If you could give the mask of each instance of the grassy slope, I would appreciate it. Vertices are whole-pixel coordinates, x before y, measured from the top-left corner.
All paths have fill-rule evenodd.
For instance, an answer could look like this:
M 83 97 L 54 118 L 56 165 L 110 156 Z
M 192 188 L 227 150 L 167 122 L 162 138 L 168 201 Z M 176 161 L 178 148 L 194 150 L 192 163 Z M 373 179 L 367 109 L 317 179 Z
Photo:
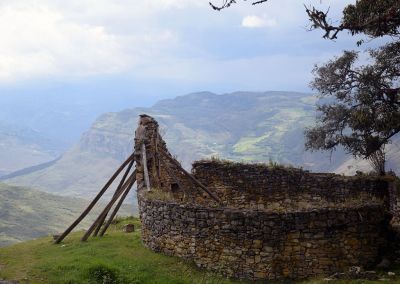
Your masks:
M 116 283 L 205 283 L 206 279 L 208 283 L 233 283 L 227 280 L 197 269 L 192 265 L 176 258 L 154 253 L 141 245 L 139 232 L 128 234 L 121 232 L 121 227 L 125 221 L 111 227 L 112 232 L 100 239 L 90 239 L 85 243 L 81 243 L 78 239 L 82 236 L 82 232 L 75 233 L 66 239 L 65 243 L 58 245 L 53 245 L 50 238 L 44 238 L 0 249 L 0 278 L 18 280 L 24 280 L 30 283 L 101 283 L 95 277 L 105 270 L 103 274 L 116 279 Z M 138 224 L 136 219 L 134 223 Z
M 76 198 L 64 197 L 54 195 L 22 187 L 11 186 L 0 183 L 0 247 L 6 245 L 62 231 L 80 214 L 87 205 L 89 201 Z M 81 225 L 81 228 L 88 227 L 99 212 L 100 207 L 98 206 L 93 213 L 88 216 Z M 133 213 L 125 207 L 121 210 L 121 214 Z
M 236 281 L 224 278 L 207 271 L 198 269 L 192 264 L 175 257 L 169 257 L 151 251 L 143 246 L 140 240 L 140 234 L 138 230 L 134 233 L 129 234 L 123 233 L 121 229 L 123 225 L 129 222 L 139 227 L 138 219 L 127 218 L 112 226 L 106 236 L 102 238 L 90 239 L 85 243 L 81 243 L 78 239 L 82 236 L 82 232 L 75 233 L 68 237 L 64 243 L 59 245 L 53 245 L 50 238 L 43 238 L 0 249 L 0 279 L 19 280 L 23 283 L 164 283 L 249 283 L 245 281 Z M 384 281 L 338 281 L 332 283 L 399 283 L 396 279 Z M 316 279 L 303 282 L 304 283 L 325 283 L 325 281 Z M 106 279 L 115 281 L 103 281 Z

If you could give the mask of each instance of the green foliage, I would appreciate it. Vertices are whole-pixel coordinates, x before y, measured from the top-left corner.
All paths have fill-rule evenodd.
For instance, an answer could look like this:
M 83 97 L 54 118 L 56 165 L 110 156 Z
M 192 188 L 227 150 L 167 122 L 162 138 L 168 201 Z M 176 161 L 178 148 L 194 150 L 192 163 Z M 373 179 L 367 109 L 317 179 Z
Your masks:
M 400 42 L 393 42 L 375 50 L 368 51 L 374 63 L 361 66 L 357 63 L 358 53 L 345 51 L 343 55 L 330 61 L 324 65 L 314 69 L 315 78 L 311 85 L 320 95 L 324 100 L 317 107 L 319 114 L 317 125 L 306 130 L 306 148 L 313 150 L 335 150 L 338 146 L 342 146 L 350 153 L 356 157 L 369 158 L 384 163 L 384 154 L 383 149 L 400 130 L 400 88 L 398 84 L 400 77 Z M 382 165 L 376 167 L 385 169 Z M 384 169 L 379 171 L 383 173 Z
M 350 31 L 352 35 L 363 33 L 373 37 L 378 37 L 386 35 L 394 36 L 399 35 L 400 17 L 400 2 L 397 0 L 361 0 L 347 6 L 343 11 L 343 15 L 342 26 Z
M 362 33 L 371 37 L 392 36 L 393 41 L 386 44 L 379 48 L 369 50 L 370 64 L 361 66 L 358 60 L 358 53 L 353 51 L 345 51 L 343 55 L 330 61 L 322 66 L 316 66 L 313 71 L 315 78 L 311 84 L 312 88 L 318 91 L 321 97 L 325 99 L 317 108 L 319 115 L 317 126 L 306 130 L 306 149 L 335 150 L 338 146 L 342 146 L 354 156 L 369 159 L 375 171 L 382 175 L 385 171 L 385 156 L 384 147 L 400 130 L 400 43 L 397 38 L 400 34 L 400 0 L 360 0 L 345 7 L 342 20 L 339 26 L 332 26 L 327 19 L 327 14 L 314 8 L 306 9 L 312 23 L 312 28 L 325 30 L 324 38 L 335 39 L 340 31 L 347 30 L 353 35 Z M 363 40 L 358 40 L 357 45 L 361 44 Z

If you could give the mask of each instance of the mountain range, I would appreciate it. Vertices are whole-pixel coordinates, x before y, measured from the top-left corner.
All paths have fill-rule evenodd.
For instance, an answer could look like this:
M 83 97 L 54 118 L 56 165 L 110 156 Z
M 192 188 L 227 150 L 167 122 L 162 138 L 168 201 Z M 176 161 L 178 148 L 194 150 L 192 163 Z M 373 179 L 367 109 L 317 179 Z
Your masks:
M 370 171 L 368 163 L 362 160 L 355 160 L 340 149 L 334 153 L 308 152 L 304 150 L 304 128 L 315 123 L 315 105 L 318 99 L 312 94 L 288 92 L 265 92 L 261 93 L 241 92 L 219 95 L 208 92 L 200 92 L 160 101 L 151 107 L 132 108 L 117 112 L 103 113 L 81 136 L 80 141 L 57 159 L 60 149 L 37 131 L 3 123 L 0 127 L 0 166 L 4 171 L 3 181 L 0 185 L 0 246 L 63 230 L 84 208 L 88 203 L 87 199 L 92 199 L 114 171 L 132 151 L 134 132 L 137 126 L 138 116 L 145 113 L 156 118 L 160 125 L 160 131 L 169 149 L 188 170 L 194 160 L 213 157 L 246 162 L 274 162 L 301 167 L 315 172 L 330 171 L 351 175 L 358 170 Z M 396 136 L 393 143 L 387 146 L 389 160 L 387 168 L 400 172 L 400 139 Z M 128 198 L 126 202 L 133 204 L 133 209 L 124 209 L 123 214 L 131 214 L 136 212 L 136 196 L 134 191 Z M 87 226 L 94 216 L 91 216 L 80 228 Z M 111 189 L 106 197 L 111 197 Z
M 85 198 L 89 198 L 94 195 L 118 166 L 132 151 L 133 138 L 139 114 L 145 113 L 156 118 L 160 124 L 160 130 L 172 153 L 173 152 L 187 169 L 194 160 L 215 156 L 225 159 L 248 162 L 274 162 L 301 167 L 307 170 L 320 172 L 324 171 L 355 172 L 359 167 L 359 163 L 340 150 L 332 154 L 328 152 L 316 152 L 312 153 L 304 151 L 304 128 L 313 125 L 315 118 L 315 106 L 317 99 L 313 94 L 290 92 L 241 92 L 219 95 L 208 92 L 200 92 L 161 101 L 148 108 L 134 108 L 102 114 L 81 137 L 79 143 L 66 152 L 61 158 L 47 167 L 21 174 L 5 180 L 9 184 L 31 187 L 58 194 Z

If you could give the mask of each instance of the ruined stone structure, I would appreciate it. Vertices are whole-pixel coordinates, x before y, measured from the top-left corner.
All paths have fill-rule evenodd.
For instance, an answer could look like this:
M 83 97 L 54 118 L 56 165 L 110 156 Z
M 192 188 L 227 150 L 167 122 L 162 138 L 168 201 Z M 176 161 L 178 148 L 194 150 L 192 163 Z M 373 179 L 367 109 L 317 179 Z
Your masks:
M 397 194 L 393 186 L 385 180 L 369 177 L 346 177 L 333 174 L 316 174 L 297 169 L 278 167 L 273 168 L 260 164 L 243 164 L 220 161 L 201 161 L 194 163 L 191 176 L 187 175 L 168 151 L 165 143 L 159 135 L 157 122 L 149 116 L 142 115 L 136 132 L 135 145 L 136 176 L 143 243 L 152 250 L 188 259 L 200 267 L 209 269 L 230 277 L 253 279 L 297 279 L 325 275 L 346 270 L 351 266 L 360 266 L 367 268 L 377 263 L 387 248 L 391 217 L 397 212 Z

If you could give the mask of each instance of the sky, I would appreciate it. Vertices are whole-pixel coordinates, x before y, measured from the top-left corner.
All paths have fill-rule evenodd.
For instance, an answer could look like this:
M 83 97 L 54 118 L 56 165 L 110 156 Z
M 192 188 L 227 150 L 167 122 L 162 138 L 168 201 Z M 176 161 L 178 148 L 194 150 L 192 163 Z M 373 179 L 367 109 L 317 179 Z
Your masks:
M 249 1 L 240 1 L 228 9 L 218 12 L 211 9 L 207 0 L 50 0 L 0 0 L 0 95 L 22 92 L 50 94 L 54 88 L 63 89 L 64 96 L 68 96 L 68 90 L 74 90 L 84 96 L 88 89 L 104 94 L 113 90 L 140 98 L 143 106 L 161 99 L 198 91 L 209 91 L 220 93 L 239 91 L 259 91 L 276 90 L 308 92 L 314 64 L 321 64 L 346 49 L 357 49 L 356 40 L 343 32 L 337 41 L 323 40 L 321 31 L 307 31 L 308 20 L 303 5 L 313 5 L 324 10 L 330 7 L 332 18 L 339 19 L 343 7 L 356 1 L 344 0 L 302 0 L 273 0 L 253 7 Z M 222 0 L 214 0 L 217 6 Z

